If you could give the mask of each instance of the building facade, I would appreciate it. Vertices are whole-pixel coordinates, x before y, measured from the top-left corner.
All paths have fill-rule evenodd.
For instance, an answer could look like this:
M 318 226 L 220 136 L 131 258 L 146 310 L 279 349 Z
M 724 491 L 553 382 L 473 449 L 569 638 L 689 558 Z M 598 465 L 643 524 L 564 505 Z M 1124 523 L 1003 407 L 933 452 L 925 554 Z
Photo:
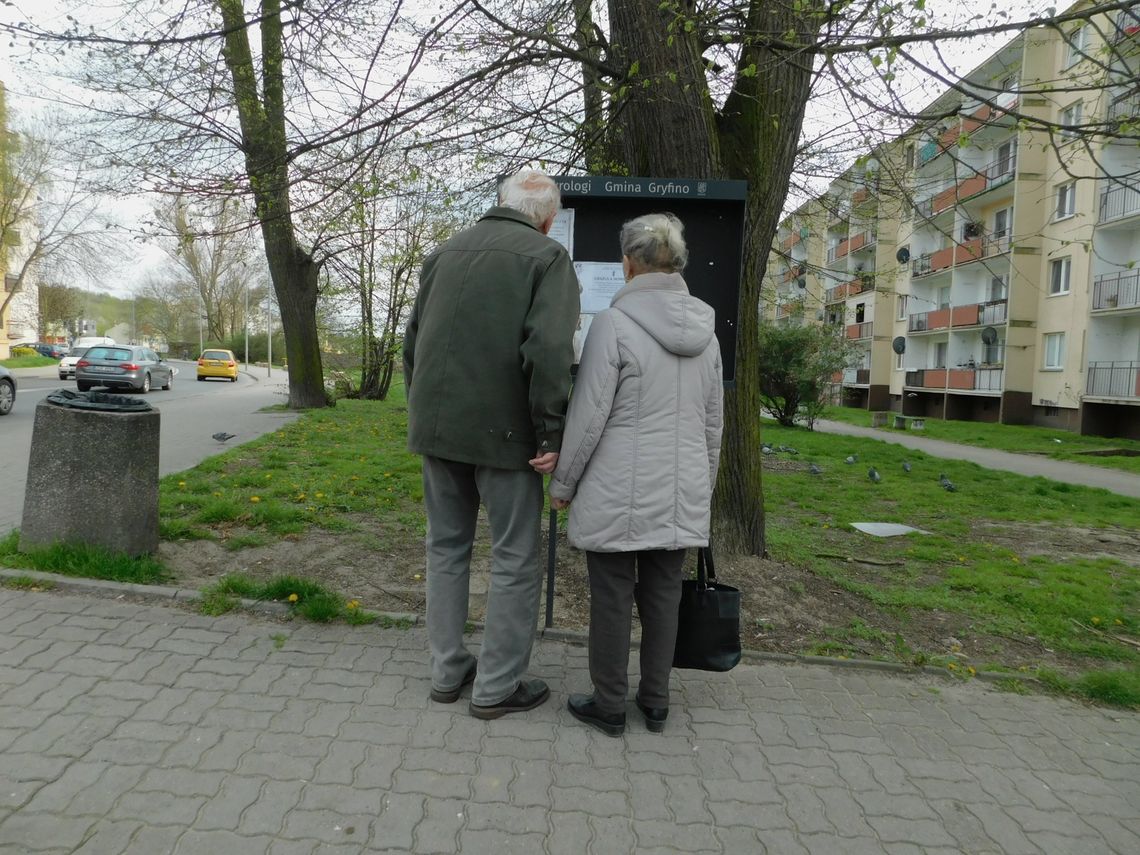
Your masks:
M 781 323 L 814 321 L 842 325 L 844 335 L 856 343 L 857 359 L 835 382 L 837 399 L 845 405 L 931 417 L 1044 425 L 1087 433 L 1140 438 L 1140 145 L 1140 7 L 1020 34 L 923 112 L 941 117 L 868 154 L 817 198 L 784 220 L 769 265 L 770 316 Z

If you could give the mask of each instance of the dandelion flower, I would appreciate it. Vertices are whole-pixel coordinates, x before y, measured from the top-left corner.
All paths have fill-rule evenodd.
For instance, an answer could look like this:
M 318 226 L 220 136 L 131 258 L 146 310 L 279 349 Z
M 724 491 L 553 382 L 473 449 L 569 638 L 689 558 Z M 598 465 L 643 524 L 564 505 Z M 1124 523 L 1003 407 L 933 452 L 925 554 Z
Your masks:
M 250 501 L 253 503 L 259 503 L 261 500 L 259 496 L 254 495 L 250 497 Z
M 968 666 L 967 670 L 970 676 L 975 676 L 976 674 L 976 669 L 972 666 Z
M 319 499 L 324 497 L 325 494 L 322 492 L 317 492 L 316 494 L 315 492 L 315 497 Z
M 1094 625 L 1099 625 L 1101 621 L 1101 618 L 1097 616 L 1093 616 L 1091 620 Z
M 954 671 L 958 669 L 958 667 L 956 663 L 950 662 L 947 666 L 949 670 Z
M 346 607 L 350 610 L 354 610 L 359 607 L 359 601 L 355 599 L 347 601 Z
M 418 581 L 422 579 L 422 574 L 414 574 L 413 579 Z
M 287 598 L 289 603 L 294 603 L 298 602 L 299 598 L 298 594 L 292 593 Z
M 1115 619 L 1114 620 L 1114 624 L 1118 626 L 1119 626 L 1123 625 L 1123 621 L 1121 619 L 1117 618 Z
M 178 487 L 181 488 L 185 488 L 188 482 L 184 481 L 179 481 L 178 483 Z

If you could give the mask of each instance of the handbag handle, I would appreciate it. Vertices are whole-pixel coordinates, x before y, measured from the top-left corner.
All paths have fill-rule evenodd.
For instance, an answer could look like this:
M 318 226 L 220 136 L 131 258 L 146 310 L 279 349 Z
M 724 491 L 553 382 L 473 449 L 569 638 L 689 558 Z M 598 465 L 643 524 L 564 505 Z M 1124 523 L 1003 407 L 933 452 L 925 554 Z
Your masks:
M 711 546 L 698 547 L 697 558 L 697 574 L 699 586 L 702 590 L 708 588 L 710 581 L 715 582 L 716 578 L 714 563 Z

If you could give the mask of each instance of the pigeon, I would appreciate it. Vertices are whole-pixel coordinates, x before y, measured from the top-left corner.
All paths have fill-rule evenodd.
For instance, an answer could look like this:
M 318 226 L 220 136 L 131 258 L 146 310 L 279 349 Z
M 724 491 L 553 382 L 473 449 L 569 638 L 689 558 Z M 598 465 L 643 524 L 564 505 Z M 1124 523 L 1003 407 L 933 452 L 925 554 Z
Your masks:
M 874 483 L 878 483 L 882 480 L 880 476 L 875 467 L 871 466 L 869 469 L 867 474 L 869 479 Z
M 955 492 L 958 488 L 942 473 L 940 473 L 939 482 L 942 487 L 949 492 Z
M 235 434 L 228 433 L 223 431 L 212 434 L 212 438 L 220 443 L 224 443 L 230 439 L 234 438 L 237 435 Z
M 776 452 L 771 447 L 764 443 L 761 450 L 764 455 L 771 455 Z
M 809 470 L 810 474 L 815 475 L 821 474 L 823 470 L 815 463 L 811 463 L 809 466 Z
M 782 449 L 782 450 L 789 454 L 794 455 L 798 455 L 799 452 L 793 447 L 786 447 Z
M 905 473 L 909 473 L 912 471 L 912 467 L 909 461 L 902 461 L 902 467 Z
M 845 458 L 845 463 L 849 465 L 853 464 L 857 462 L 858 458 L 856 454 L 852 454 Z

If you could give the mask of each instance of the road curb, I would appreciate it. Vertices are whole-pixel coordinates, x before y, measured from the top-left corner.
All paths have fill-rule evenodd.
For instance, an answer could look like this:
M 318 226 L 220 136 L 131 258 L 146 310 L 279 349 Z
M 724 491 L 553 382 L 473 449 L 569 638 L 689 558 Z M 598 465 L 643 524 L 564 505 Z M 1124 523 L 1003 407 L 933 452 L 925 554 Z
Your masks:
M 924 675 L 959 682 L 975 679 L 991 684 L 1010 680 L 1033 686 L 1040 685 L 1036 678 L 1027 675 L 1003 672 L 979 671 L 971 675 L 941 667 L 909 665 L 902 663 L 856 658 L 843 658 L 759 651 L 746 649 L 742 653 L 742 661 L 748 664 L 792 664 L 871 671 L 906 676 Z M 197 603 L 204 597 L 201 591 L 170 586 L 146 585 L 68 576 L 45 572 L 0 567 L 0 580 L 23 578 L 48 583 L 59 589 L 103 596 L 111 595 L 124 596 L 161 602 Z M 273 618 L 283 618 L 292 616 L 292 608 L 286 603 L 240 599 L 241 610 Z M 588 632 L 552 627 L 538 629 L 538 638 L 584 647 L 588 645 Z M 423 616 L 415 613 L 391 612 L 378 612 L 379 618 L 420 627 L 424 624 Z M 484 623 L 470 622 L 473 632 L 484 631 Z M 633 638 L 630 649 L 639 649 L 640 642 Z

